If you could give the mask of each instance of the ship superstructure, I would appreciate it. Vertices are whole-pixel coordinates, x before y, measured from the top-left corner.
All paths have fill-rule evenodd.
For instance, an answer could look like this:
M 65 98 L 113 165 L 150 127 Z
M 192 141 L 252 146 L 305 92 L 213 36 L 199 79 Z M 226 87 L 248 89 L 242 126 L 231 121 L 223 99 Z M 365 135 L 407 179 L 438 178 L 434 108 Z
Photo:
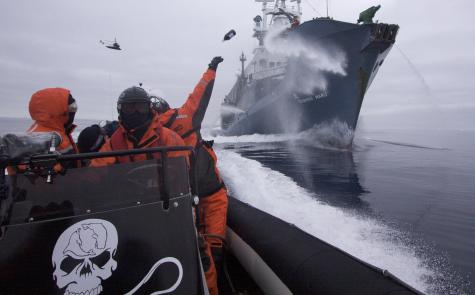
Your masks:
M 254 49 L 252 57 L 249 62 L 244 54 L 240 55 L 241 71 L 234 86 L 224 99 L 221 115 L 224 134 L 233 135 L 259 133 L 264 134 L 298 132 L 326 122 L 339 122 L 354 130 L 365 93 L 395 41 L 399 26 L 372 22 L 372 17 L 379 7 L 373 7 L 361 13 L 359 21 L 364 24 L 348 23 L 334 20 L 328 17 L 317 18 L 301 23 L 302 12 L 300 0 L 255 0 L 262 3 L 262 14 L 255 17 L 254 37 L 258 40 L 258 46 Z
M 301 6 L 301 0 L 292 0 L 297 6 L 288 7 L 285 0 L 272 1 L 264 0 L 256 0 L 256 2 L 262 2 L 262 15 L 257 15 L 253 20 L 255 24 L 254 29 L 254 36 L 258 41 L 258 45 L 253 51 L 253 57 L 246 67 L 244 66 L 247 59 L 243 52 L 240 57 L 241 65 L 242 66 L 240 75 L 233 89 L 225 99 L 225 103 L 229 103 L 231 105 L 235 105 L 243 109 L 250 107 L 251 101 L 240 100 L 243 88 L 248 84 L 252 83 L 253 79 L 260 80 L 268 78 L 279 79 L 284 78 L 287 64 L 287 57 L 280 55 L 270 54 L 264 45 L 264 40 L 269 29 L 276 27 L 285 27 L 298 26 L 302 15 Z M 267 5 L 270 1 L 273 5 Z M 239 105 L 244 103 L 248 105 Z

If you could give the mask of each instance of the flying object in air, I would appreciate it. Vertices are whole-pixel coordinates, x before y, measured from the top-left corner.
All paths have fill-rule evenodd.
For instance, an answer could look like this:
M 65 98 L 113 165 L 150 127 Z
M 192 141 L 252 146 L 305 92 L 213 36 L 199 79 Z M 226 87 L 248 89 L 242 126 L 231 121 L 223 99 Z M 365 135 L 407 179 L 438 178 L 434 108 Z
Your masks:
M 108 48 L 111 49 L 117 50 L 121 50 L 119 43 L 118 43 L 115 38 L 113 42 L 111 41 L 103 40 L 105 41 L 101 40 L 100 39 L 100 43 L 104 45 Z

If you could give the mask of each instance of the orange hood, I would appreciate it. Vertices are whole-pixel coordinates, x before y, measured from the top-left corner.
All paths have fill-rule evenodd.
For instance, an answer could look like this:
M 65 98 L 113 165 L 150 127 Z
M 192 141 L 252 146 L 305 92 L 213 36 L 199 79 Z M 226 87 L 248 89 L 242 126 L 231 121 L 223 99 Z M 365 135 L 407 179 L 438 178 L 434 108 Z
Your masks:
M 57 130 L 64 130 L 64 125 L 68 119 L 68 100 L 70 93 L 69 89 L 59 88 L 47 88 L 38 91 L 32 95 L 29 104 L 29 112 L 31 117 L 37 124 Z

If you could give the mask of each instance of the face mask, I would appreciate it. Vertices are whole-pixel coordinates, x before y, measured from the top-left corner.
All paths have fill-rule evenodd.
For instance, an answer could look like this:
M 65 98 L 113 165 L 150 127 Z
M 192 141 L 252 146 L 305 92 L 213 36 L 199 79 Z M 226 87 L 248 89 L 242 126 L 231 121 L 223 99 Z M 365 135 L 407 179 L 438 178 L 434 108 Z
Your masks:
M 149 121 L 150 117 L 150 113 L 144 114 L 137 112 L 133 112 L 135 113 L 127 114 L 121 113 L 121 120 L 125 128 L 129 131 L 140 127 L 144 125 Z
M 75 100 L 72 96 L 71 93 L 68 98 L 68 119 L 66 123 L 64 125 L 65 129 L 70 129 L 73 124 L 76 112 L 77 112 L 77 105 Z
M 76 113 L 74 112 L 69 112 L 68 115 L 68 120 L 64 125 L 65 129 L 69 129 L 73 124 L 75 116 Z

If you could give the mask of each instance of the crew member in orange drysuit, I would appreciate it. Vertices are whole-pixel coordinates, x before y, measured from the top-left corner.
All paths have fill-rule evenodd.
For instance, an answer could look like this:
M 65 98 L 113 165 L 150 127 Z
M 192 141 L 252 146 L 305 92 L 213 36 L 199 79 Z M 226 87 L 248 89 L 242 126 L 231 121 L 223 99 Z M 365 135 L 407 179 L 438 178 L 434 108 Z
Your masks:
M 36 122 L 29 128 L 27 132 L 55 132 L 61 136 L 61 142 L 56 150 L 62 154 L 77 153 L 78 151 L 71 134 L 76 127 L 73 123 L 77 109 L 77 105 L 69 90 L 62 88 L 45 88 L 47 89 L 40 90 L 33 94 L 29 103 L 29 111 L 31 118 Z
M 298 16 L 294 16 L 292 20 L 291 21 L 291 29 L 293 29 L 299 26 L 300 25 L 300 21 Z
M 196 186 L 194 190 L 200 198 L 199 213 L 199 232 L 204 236 L 206 241 L 205 246 L 210 258 L 209 265 L 204 265 L 208 287 L 211 295 L 218 294 L 215 260 L 221 260 L 222 244 L 225 235 L 228 200 L 226 188 L 220 176 L 216 166 L 217 158 L 212 148 L 212 142 L 207 142 L 202 139 L 200 132 L 203 119 L 210 100 L 218 65 L 224 60 L 220 57 L 215 57 L 211 62 L 208 69 L 203 75 L 201 79 L 182 107 L 171 109 L 166 101 L 162 98 L 155 97 L 154 108 L 159 114 L 160 121 L 164 126 L 177 132 L 184 140 L 186 145 L 195 147 L 195 159 L 192 165 L 192 173 L 196 178 Z
M 159 121 L 158 115 L 151 109 L 151 101 L 149 95 L 143 88 L 134 86 L 123 91 L 119 97 L 117 105 L 119 117 L 120 126 L 104 144 L 99 151 L 104 152 L 116 150 L 122 150 L 142 148 L 147 148 L 163 146 L 184 146 L 185 144 L 181 137 L 171 130 L 162 126 Z M 129 162 L 142 161 L 147 159 L 147 155 L 143 154 L 117 157 L 99 158 L 91 160 L 91 166 L 103 166 L 118 163 L 125 163 Z M 167 153 L 168 156 L 173 157 L 183 156 L 188 158 L 189 152 L 185 151 L 176 151 Z M 153 156 L 158 158 L 160 153 L 155 153 Z
M 62 154 L 68 154 L 77 153 L 78 151 L 71 134 L 76 127 L 73 123 L 77 109 L 77 105 L 75 100 L 68 89 L 60 88 L 47 88 L 38 91 L 32 95 L 29 104 L 29 112 L 31 117 L 34 122 L 31 127 L 27 130 L 28 133 L 45 132 L 55 132 L 60 137 L 60 142 L 56 150 Z M 59 171 L 66 166 L 78 167 L 81 163 L 78 161 L 67 163 L 63 163 L 63 167 L 59 164 L 55 166 L 55 170 Z M 16 171 L 20 172 L 24 170 L 24 166 L 9 167 L 8 171 L 10 175 L 14 174 Z

